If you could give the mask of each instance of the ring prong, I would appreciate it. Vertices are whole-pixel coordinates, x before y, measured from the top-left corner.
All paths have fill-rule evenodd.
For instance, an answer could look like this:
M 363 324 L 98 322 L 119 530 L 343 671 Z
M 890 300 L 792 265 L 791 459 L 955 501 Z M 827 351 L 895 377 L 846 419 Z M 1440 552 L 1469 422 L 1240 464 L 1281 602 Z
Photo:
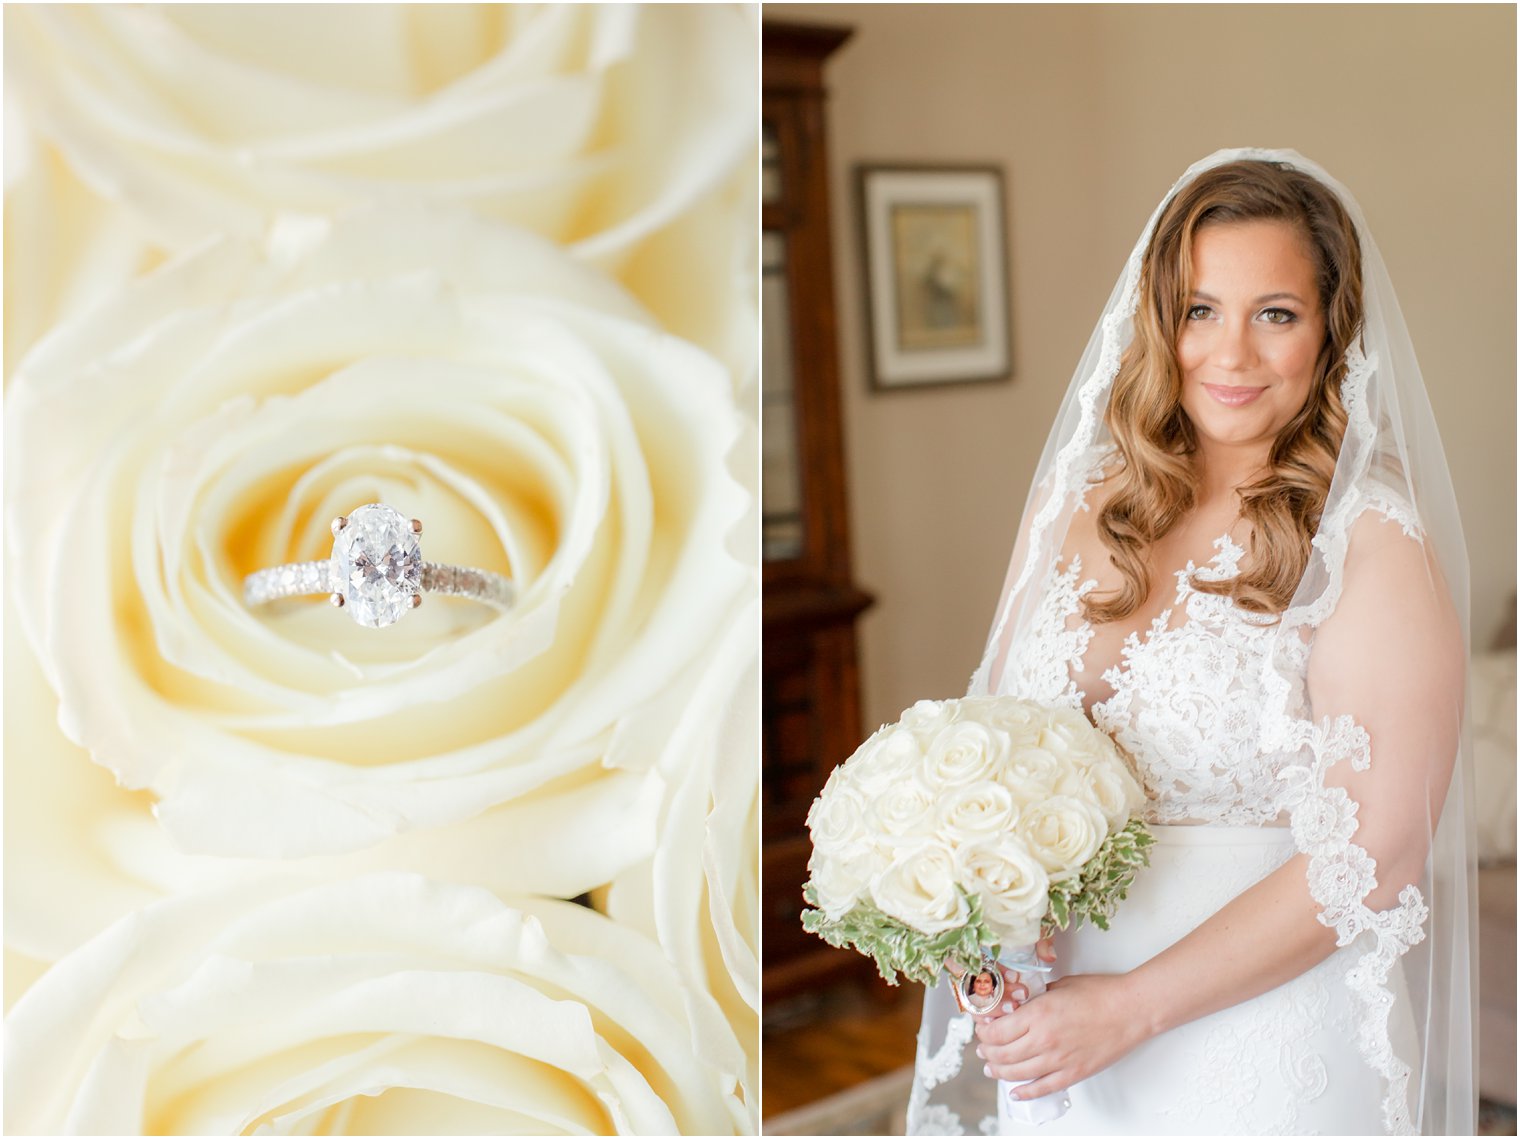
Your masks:
M 411 598 L 411 608 L 416 609 L 422 604 L 423 599 L 420 594 L 414 594 Z
M 332 533 L 336 536 L 339 532 L 347 526 L 349 519 L 345 516 L 339 516 L 334 518 L 331 524 Z
M 338 592 L 334 592 L 330 594 L 329 599 L 332 605 L 337 608 L 343 607 L 345 603 L 345 599 L 343 594 Z
M 423 530 L 423 526 L 421 521 L 417 519 L 413 519 L 409 522 L 414 533 L 421 534 Z

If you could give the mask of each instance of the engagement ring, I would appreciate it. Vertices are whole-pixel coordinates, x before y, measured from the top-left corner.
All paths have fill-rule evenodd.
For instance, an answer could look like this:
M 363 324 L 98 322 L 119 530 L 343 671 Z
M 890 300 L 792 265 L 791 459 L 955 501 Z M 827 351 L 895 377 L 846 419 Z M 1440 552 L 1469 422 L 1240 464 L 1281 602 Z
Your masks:
M 390 625 L 421 603 L 423 591 L 465 597 L 505 610 L 514 603 L 516 590 L 510 579 L 492 572 L 423 561 L 420 548 L 421 522 L 382 504 L 367 504 L 332 522 L 334 545 L 330 559 L 289 564 L 260 570 L 244 578 L 244 600 L 250 607 L 293 596 L 328 593 L 332 604 L 347 609 L 359 624 L 376 628 Z

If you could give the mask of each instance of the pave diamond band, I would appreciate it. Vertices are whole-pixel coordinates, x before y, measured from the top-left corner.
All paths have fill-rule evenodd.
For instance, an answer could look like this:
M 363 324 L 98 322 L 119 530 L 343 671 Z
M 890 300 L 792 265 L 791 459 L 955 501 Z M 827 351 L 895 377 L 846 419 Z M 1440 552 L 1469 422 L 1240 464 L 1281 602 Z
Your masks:
M 331 560 L 322 560 L 290 564 L 261 570 L 249 575 L 244 581 L 244 600 L 247 605 L 254 606 L 291 597 L 336 592 L 331 583 Z M 465 597 L 506 609 L 514 603 L 516 590 L 512 582 L 501 575 L 479 570 L 427 562 L 423 562 L 421 569 L 421 591 Z
M 420 604 L 424 592 L 464 597 L 504 609 L 511 608 L 517 593 L 511 580 L 493 572 L 423 561 L 420 549 L 421 524 L 382 504 L 369 504 L 333 521 L 334 545 L 331 558 L 290 564 L 259 570 L 244 579 L 244 602 L 251 607 L 290 597 L 327 593 L 335 606 L 346 607 L 357 622 L 370 627 L 386 627 Z

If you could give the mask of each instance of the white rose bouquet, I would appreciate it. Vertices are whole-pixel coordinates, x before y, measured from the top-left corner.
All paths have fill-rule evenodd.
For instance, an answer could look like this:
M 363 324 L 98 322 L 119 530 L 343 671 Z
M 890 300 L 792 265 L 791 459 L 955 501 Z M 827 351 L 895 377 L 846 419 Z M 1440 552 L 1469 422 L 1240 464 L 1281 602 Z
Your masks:
M 953 962 L 979 972 L 985 955 L 1028 944 L 1075 921 L 1089 920 L 1104 929 L 1154 841 L 1141 821 L 1133 816 L 1144 801 L 1143 791 L 1115 743 L 1076 711 L 1002 697 L 970 697 L 958 700 L 918 702 L 894 724 L 882 727 L 833 772 L 807 818 L 814 846 L 802 924 L 831 944 L 851 947 L 874 959 L 884 979 L 896 985 L 898 976 L 932 985 L 943 963 Z
M 1043 992 L 1044 970 L 1031 949 L 1037 938 L 1086 919 L 1104 929 L 1139 867 L 1146 864 L 1152 837 L 1135 813 L 1144 801 L 1143 791 L 1115 743 L 1077 711 L 1003 697 L 972 697 L 949 701 L 919 701 L 893 725 L 884 726 L 833 772 L 807 818 L 814 845 L 803 926 L 833 945 L 851 947 L 874 959 L 883 978 L 896 985 L 898 975 L 932 986 L 942 965 L 965 968 L 954 989 L 958 1005 L 968 1012 L 989 1013 L 1001 1002 L 1004 981 L 992 963 L 999 959 L 1019 967 L 1031 998 Z M 1048 1123 L 1064 1114 L 1071 1101 L 1059 1093 L 1025 1101 L 1009 1096 L 1016 1083 L 998 1081 L 999 1116 L 1021 1124 Z

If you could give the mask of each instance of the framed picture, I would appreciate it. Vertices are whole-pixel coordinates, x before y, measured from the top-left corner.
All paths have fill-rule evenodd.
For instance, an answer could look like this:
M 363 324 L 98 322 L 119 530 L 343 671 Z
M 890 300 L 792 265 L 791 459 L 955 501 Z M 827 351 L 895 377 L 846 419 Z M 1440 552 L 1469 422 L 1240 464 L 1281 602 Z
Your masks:
M 1004 379 L 1011 375 L 1011 340 L 1008 307 L 1002 173 L 998 167 L 864 165 L 857 167 L 857 189 L 864 255 L 871 385 L 878 390 Z

